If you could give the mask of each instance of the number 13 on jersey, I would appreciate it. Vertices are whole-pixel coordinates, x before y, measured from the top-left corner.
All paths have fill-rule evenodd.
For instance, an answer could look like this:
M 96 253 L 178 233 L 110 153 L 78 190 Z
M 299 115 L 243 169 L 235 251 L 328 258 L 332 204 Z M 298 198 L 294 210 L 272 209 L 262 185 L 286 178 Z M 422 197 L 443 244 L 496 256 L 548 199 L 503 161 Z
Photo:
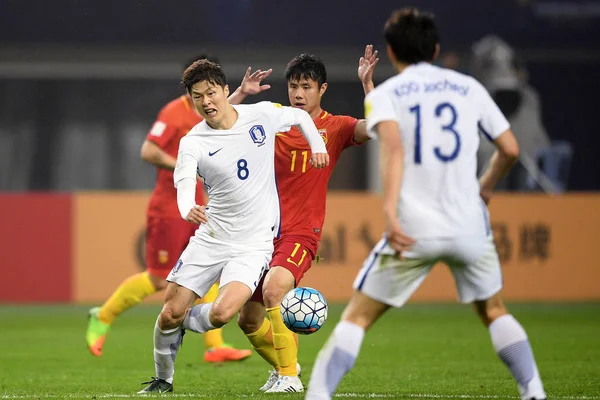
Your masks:
M 440 127 L 443 132 L 447 132 L 453 134 L 455 139 L 454 149 L 449 152 L 445 152 L 438 146 L 434 147 L 434 154 L 441 162 L 450 162 L 457 158 L 459 154 L 461 146 L 461 138 L 455 127 L 457 120 L 457 115 L 455 107 L 451 103 L 445 102 L 439 104 L 435 107 L 434 114 L 437 119 L 445 118 L 445 114 L 450 116 L 450 122 L 442 125 Z M 415 164 L 421 164 L 422 159 L 421 138 L 422 123 L 421 106 L 422 105 L 418 104 L 409 109 L 412 114 L 415 114 L 416 119 L 415 130 L 415 139 L 414 160 Z M 427 114 L 424 118 L 430 118 Z

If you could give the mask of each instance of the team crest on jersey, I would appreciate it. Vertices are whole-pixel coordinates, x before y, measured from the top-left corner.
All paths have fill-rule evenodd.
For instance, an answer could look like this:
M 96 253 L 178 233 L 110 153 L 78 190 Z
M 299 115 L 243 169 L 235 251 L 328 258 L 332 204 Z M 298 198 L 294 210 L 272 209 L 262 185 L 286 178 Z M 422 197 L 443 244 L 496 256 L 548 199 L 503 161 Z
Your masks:
M 322 138 L 325 144 L 326 146 L 328 142 L 327 129 L 319 129 L 318 131 Z
M 160 264 L 164 264 L 168 262 L 169 255 L 167 250 L 159 250 L 158 255 L 158 260 Z
M 266 136 L 264 129 L 262 125 L 254 125 L 249 131 L 249 133 L 254 143 L 258 144 L 258 146 L 262 146 L 265 142 Z

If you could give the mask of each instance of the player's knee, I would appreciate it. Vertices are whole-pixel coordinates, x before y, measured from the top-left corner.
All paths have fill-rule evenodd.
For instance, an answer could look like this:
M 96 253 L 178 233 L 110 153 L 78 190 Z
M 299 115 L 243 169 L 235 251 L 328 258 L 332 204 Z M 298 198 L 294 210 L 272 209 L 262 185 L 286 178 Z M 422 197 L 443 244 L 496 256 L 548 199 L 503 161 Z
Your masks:
M 186 310 L 182 308 L 173 306 L 167 303 L 163 308 L 160 314 L 158 323 L 160 329 L 165 330 L 169 329 L 173 329 L 181 325 L 184 319 Z
M 263 285 L 263 297 L 266 307 L 277 307 L 288 292 L 294 288 L 294 277 L 289 271 L 285 270 L 278 273 L 274 273 L 266 279 Z
M 236 310 L 232 307 L 228 306 L 225 306 L 221 304 L 215 305 L 214 302 L 210 312 L 209 317 L 211 324 L 217 328 L 221 327 L 225 325 L 233 319 L 238 310 Z
M 263 293 L 263 297 L 266 307 L 277 307 L 281 302 L 287 292 L 293 288 L 293 286 L 289 288 L 281 285 L 270 285 L 264 287 Z

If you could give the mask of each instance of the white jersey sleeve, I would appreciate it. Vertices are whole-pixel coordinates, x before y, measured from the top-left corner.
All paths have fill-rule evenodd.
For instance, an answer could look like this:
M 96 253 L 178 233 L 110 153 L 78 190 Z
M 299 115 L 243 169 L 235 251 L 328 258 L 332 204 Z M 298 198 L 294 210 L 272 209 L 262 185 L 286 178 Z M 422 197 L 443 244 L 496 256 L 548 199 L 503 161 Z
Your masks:
M 274 127 L 280 132 L 288 132 L 292 126 L 297 126 L 309 144 L 313 153 L 327 153 L 325 144 L 309 114 L 303 110 L 281 105 L 277 103 L 263 102 L 266 110 Z
M 195 142 L 189 138 L 183 137 L 180 142 L 176 166 L 174 173 L 174 183 L 177 190 L 177 200 L 178 206 L 181 216 L 185 219 L 190 211 L 196 204 L 195 200 L 197 177 L 196 177 L 199 161 L 201 157 L 201 149 L 194 147 Z
M 485 135 L 488 140 L 493 141 L 497 139 L 501 134 L 510 128 L 510 124 L 485 88 L 480 83 L 473 79 L 472 79 L 474 102 L 478 107 L 477 111 L 479 115 L 479 120 L 478 127 L 481 133 Z
M 394 121 L 399 123 L 398 113 L 396 107 L 395 107 L 391 98 L 384 90 L 380 90 L 374 89 L 365 98 L 364 102 L 365 108 L 365 113 L 368 136 L 374 139 L 376 138 L 377 134 L 376 128 L 377 124 L 383 121 Z

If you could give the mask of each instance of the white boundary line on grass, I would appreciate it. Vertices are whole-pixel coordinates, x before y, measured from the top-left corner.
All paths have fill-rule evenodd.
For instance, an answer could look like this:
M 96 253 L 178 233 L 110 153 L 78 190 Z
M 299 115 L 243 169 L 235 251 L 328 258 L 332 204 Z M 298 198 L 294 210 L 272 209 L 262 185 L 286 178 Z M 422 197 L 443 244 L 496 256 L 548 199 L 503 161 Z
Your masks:
M 187 394 L 171 393 L 151 395 L 121 394 L 95 394 L 87 393 L 85 394 L 68 394 L 62 395 L 52 394 L 10 395 L 8 394 L 0 395 L 0 399 L 8 399 L 12 400 L 25 399 L 57 399 L 61 398 L 68 399 L 92 398 L 96 399 L 109 398 L 207 398 L 213 397 L 212 395 L 202 394 Z M 521 397 L 515 396 L 483 395 L 453 394 L 444 395 L 440 394 L 410 393 L 387 394 L 365 393 L 339 393 L 334 396 L 340 398 L 409 398 L 436 399 L 470 399 L 474 400 L 485 399 L 518 399 Z M 600 400 L 600 396 L 584 396 L 552 396 L 552 399 L 571 400 Z M 254 395 L 240 395 L 241 398 L 249 398 L 254 397 Z

